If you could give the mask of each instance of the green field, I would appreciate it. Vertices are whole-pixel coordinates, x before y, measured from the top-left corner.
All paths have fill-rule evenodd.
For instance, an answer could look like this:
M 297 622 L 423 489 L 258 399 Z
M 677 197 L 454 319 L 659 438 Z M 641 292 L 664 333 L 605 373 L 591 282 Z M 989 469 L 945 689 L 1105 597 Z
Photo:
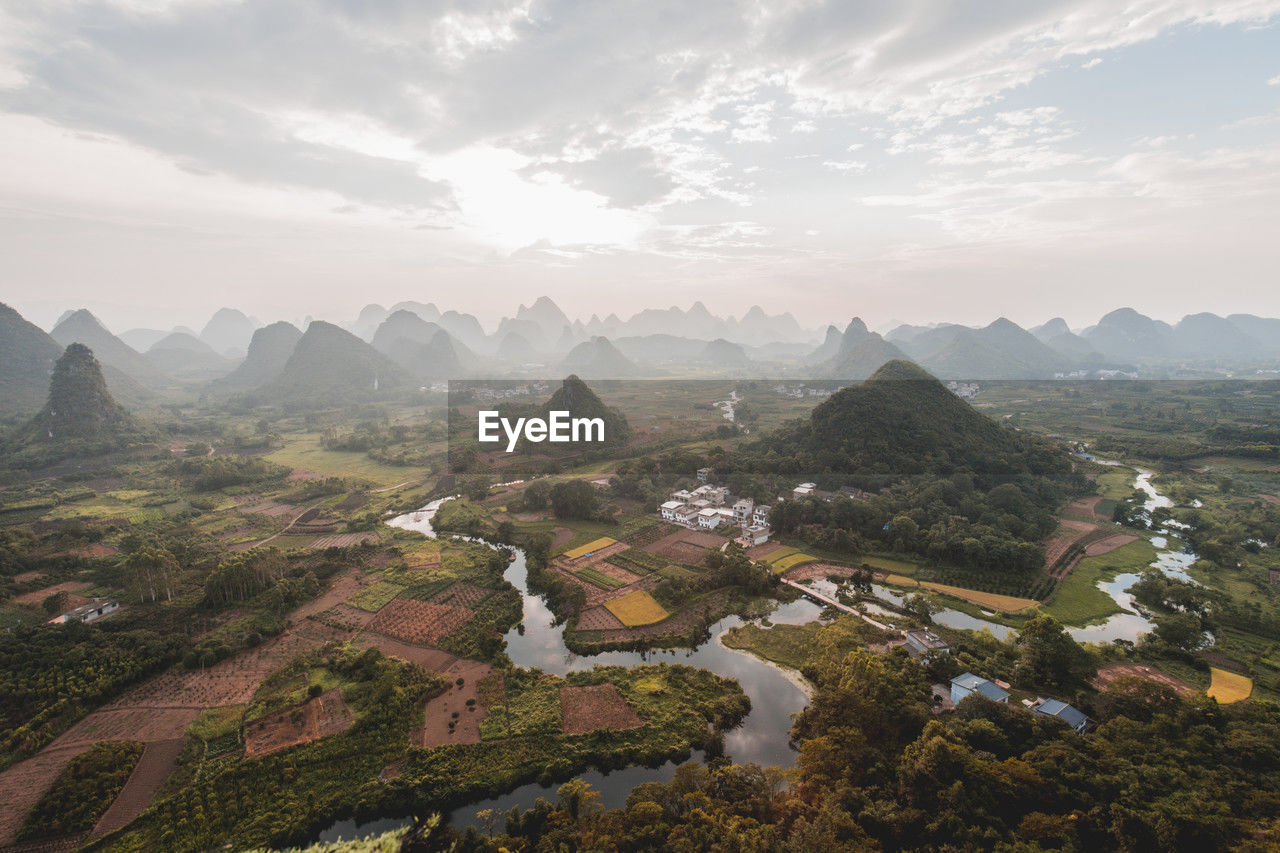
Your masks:
M 1156 558 L 1156 550 L 1147 539 L 1139 539 L 1105 555 L 1084 558 L 1067 577 L 1061 581 L 1045 608 L 1048 613 L 1068 625 L 1082 626 L 1101 622 L 1121 610 L 1108 594 L 1097 588 L 1099 581 L 1113 579 L 1116 575 L 1127 572 L 1140 573 Z
M 610 576 L 592 567 L 588 567 L 583 569 L 573 571 L 574 575 L 582 580 L 602 589 L 615 589 L 626 585 L 625 582 Z
M 919 564 L 900 559 L 872 555 L 862 557 L 859 562 L 872 568 L 885 571 L 891 573 L 910 576 L 919 570 Z
M 380 610 L 404 590 L 404 586 L 386 581 L 382 581 L 367 588 L 349 599 L 347 603 L 357 608 L 370 612 L 376 612 Z
M 269 461 L 293 468 L 309 470 L 324 476 L 350 477 L 366 481 L 378 488 L 392 486 L 406 481 L 421 482 L 424 473 L 421 467 L 410 466 L 402 467 L 385 464 L 369 458 L 364 452 L 329 451 L 320 446 L 320 435 L 312 433 L 288 436 L 286 446 L 263 457 Z

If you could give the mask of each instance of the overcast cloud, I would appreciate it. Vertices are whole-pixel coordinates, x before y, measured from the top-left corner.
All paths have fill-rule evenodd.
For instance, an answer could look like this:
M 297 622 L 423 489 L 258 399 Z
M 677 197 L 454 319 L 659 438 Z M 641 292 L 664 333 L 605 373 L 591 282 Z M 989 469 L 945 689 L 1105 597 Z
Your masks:
M 1060 314 L 1079 326 L 1124 303 L 1169 320 L 1199 310 L 1280 314 L 1275 232 L 1280 190 L 1280 0 L 1036 0 L 953 2 L 405 2 L 138 0 L 93 3 L 0 1 L 0 297 L 46 325 L 67 307 L 91 306 L 114 328 L 199 323 L 225 303 L 267 319 L 350 318 L 364 303 L 418 299 L 477 313 L 488 322 L 545 292 L 578 317 L 703 300 L 714 312 L 740 314 L 754 302 L 815 325 L 858 313 L 869 319 L 987 321 L 1001 314 L 1030 325 Z

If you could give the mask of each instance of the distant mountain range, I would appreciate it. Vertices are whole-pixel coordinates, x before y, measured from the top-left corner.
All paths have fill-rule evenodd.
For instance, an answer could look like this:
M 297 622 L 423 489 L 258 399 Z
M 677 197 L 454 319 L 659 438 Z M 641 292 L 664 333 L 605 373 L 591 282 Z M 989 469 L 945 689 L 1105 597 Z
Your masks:
M 0 418 L 10 422 L 33 415 L 45 401 L 52 367 L 67 345 L 82 342 L 94 352 L 112 396 L 126 407 L 211 395 L 246 394 L 261 401 L 271 394 L 284 403 L 341 404 L 350 396 L 367 400 L 454 378 L 579 375 L 586 378 L 736 376 L 823 378 L 862 381 L 889 361 L 912 361 L 941 379 L 1038 379 L 1068 377 L 1272 377 L 1280 367 L 1280 320 L 1249 315 L 1190 314 L 1173 326 L 1125 307 L 1106 314 L 1093 326 L 1073 329 L 1059 317 L 1028 330 L 1002 317 L 983 327 L 901 325 L 881 336 L 855 316 L 843 329 L 804 330 L 790 314 L 769 315 L 754 305 L 739 317 L 713 315 L 701 301 L 687 308 L 647 309 L 624 320 L 615 315 L 576 321 L 545 295 L 519 308 L 488 334 L 475 316 L 411 300 L 386 308 L 369 304 L 349 323 L 306 322 L 301 328 L 283 321 L 264 326 L 235 308 L 220 308 L 201 329 L 133 329 L 115 336 L 87 309 L 67 311 L 48 334 L 0 304 Z

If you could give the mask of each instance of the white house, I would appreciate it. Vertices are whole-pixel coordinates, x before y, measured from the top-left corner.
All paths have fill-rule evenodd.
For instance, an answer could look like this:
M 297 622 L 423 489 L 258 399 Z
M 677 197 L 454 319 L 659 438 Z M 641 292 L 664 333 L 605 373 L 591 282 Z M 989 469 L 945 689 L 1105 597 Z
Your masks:
M 88 623 L 115 613 L 120 607 L 119 603 L 110 599 L 95 599 L 89 603 L 75 608 L 48 620 L 48 624 L 60 624 L 72 621 L 77 621 Z
M 817 487 L 815 483 L 809 482 L 798 484 L 793 490 L 793 498 L 798 500 L 813 494 Z
M 692 494 L 686 490 L 679 490 L 674 492 L 670 496 L 671 500 L 678 501 L 682 503 L 686 503 L 693 499 Z
M 720 524 L 721 520 L 720 514 L 716 509 L 707 507 L 699 510 L 697 518 L 699 527 L 707 529 L 714 529 Z
M 703 483 L 707 483 L 712 472 L 711 467 L 705 467 L 697 469 L 696 474 L 698 480 Z
M 683 505 L 680 501 L 672 500 L 662 504 L 660 509 L 662 519 L 669 521 L 676 521 L 676 513 Z
M 734 520 L 740 524 L 750 524 L 752 512 L 754 508 L 754 504 L 752 500 L 744 498 L 736 502 L 733 506 Z
M 697 524 L 699 510 L 691 505 L 687 504 L 682 504 L 675 512 L 675 521 L 682 524 L 693 526 Z
M 771 534 L 771 529 L 766 525 L 752 525 L 748 527 L 743 527 L 738 542 L 744 547 L 750 547 L 766 543 L 769 539 Z
M 768 505 L 757 505 L 753 511 L 753 523 L 757 525 L 767 525 L 769 520 L 769 513 L 772 508 Z

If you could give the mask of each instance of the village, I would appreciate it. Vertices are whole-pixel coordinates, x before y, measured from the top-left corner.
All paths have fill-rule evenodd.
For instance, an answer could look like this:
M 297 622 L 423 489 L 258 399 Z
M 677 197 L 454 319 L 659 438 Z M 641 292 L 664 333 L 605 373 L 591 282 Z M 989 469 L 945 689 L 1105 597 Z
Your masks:
M 694 530 L 714 531 L 721 528 L 737 528 L 739 534 L 731 541 L 746 549 L 767 543 L 773 533 L 768 519 L 772 505 L 755 503 L 749 498 L 735 498 L 727 487 L 711 484 L 712 468 L 701 468 L 696 471 L 697 488 L 674 490 L 658 510 L 662 520 Z M 816 603 L 858 617 L 877 629 L 900 637 L 889 646 L 902 646 L 914 657 L 923 661 L 950 654 L 950 646 L 945 640 L 927 628 L 905 630 L 876 620 L 863 611 L 801 583 L 782 576 L 779 581 Z M 966 672 L 952 678 L 949 685 L 934 685 L 936 710 L 949 710 L 970 695 L 977 694 L 997 703 L 1008 704 L 1011 696 L 1009 683 L 994 681 Z M 1062 720 L 1080 734 L 1091 726 L 1090 718 L 1062 700 L 1037 696 L 1021 699 L 1022 706 L 1032 713 Z M 864 501 L 872 495 L 862 490 L 847 487 L 837 492 L 821 491 L 814 482 L 801 482 L 793 488 L 790 496 L 778 495 L 777 502 L 810 498 L 831 501 L 837 494 Z

